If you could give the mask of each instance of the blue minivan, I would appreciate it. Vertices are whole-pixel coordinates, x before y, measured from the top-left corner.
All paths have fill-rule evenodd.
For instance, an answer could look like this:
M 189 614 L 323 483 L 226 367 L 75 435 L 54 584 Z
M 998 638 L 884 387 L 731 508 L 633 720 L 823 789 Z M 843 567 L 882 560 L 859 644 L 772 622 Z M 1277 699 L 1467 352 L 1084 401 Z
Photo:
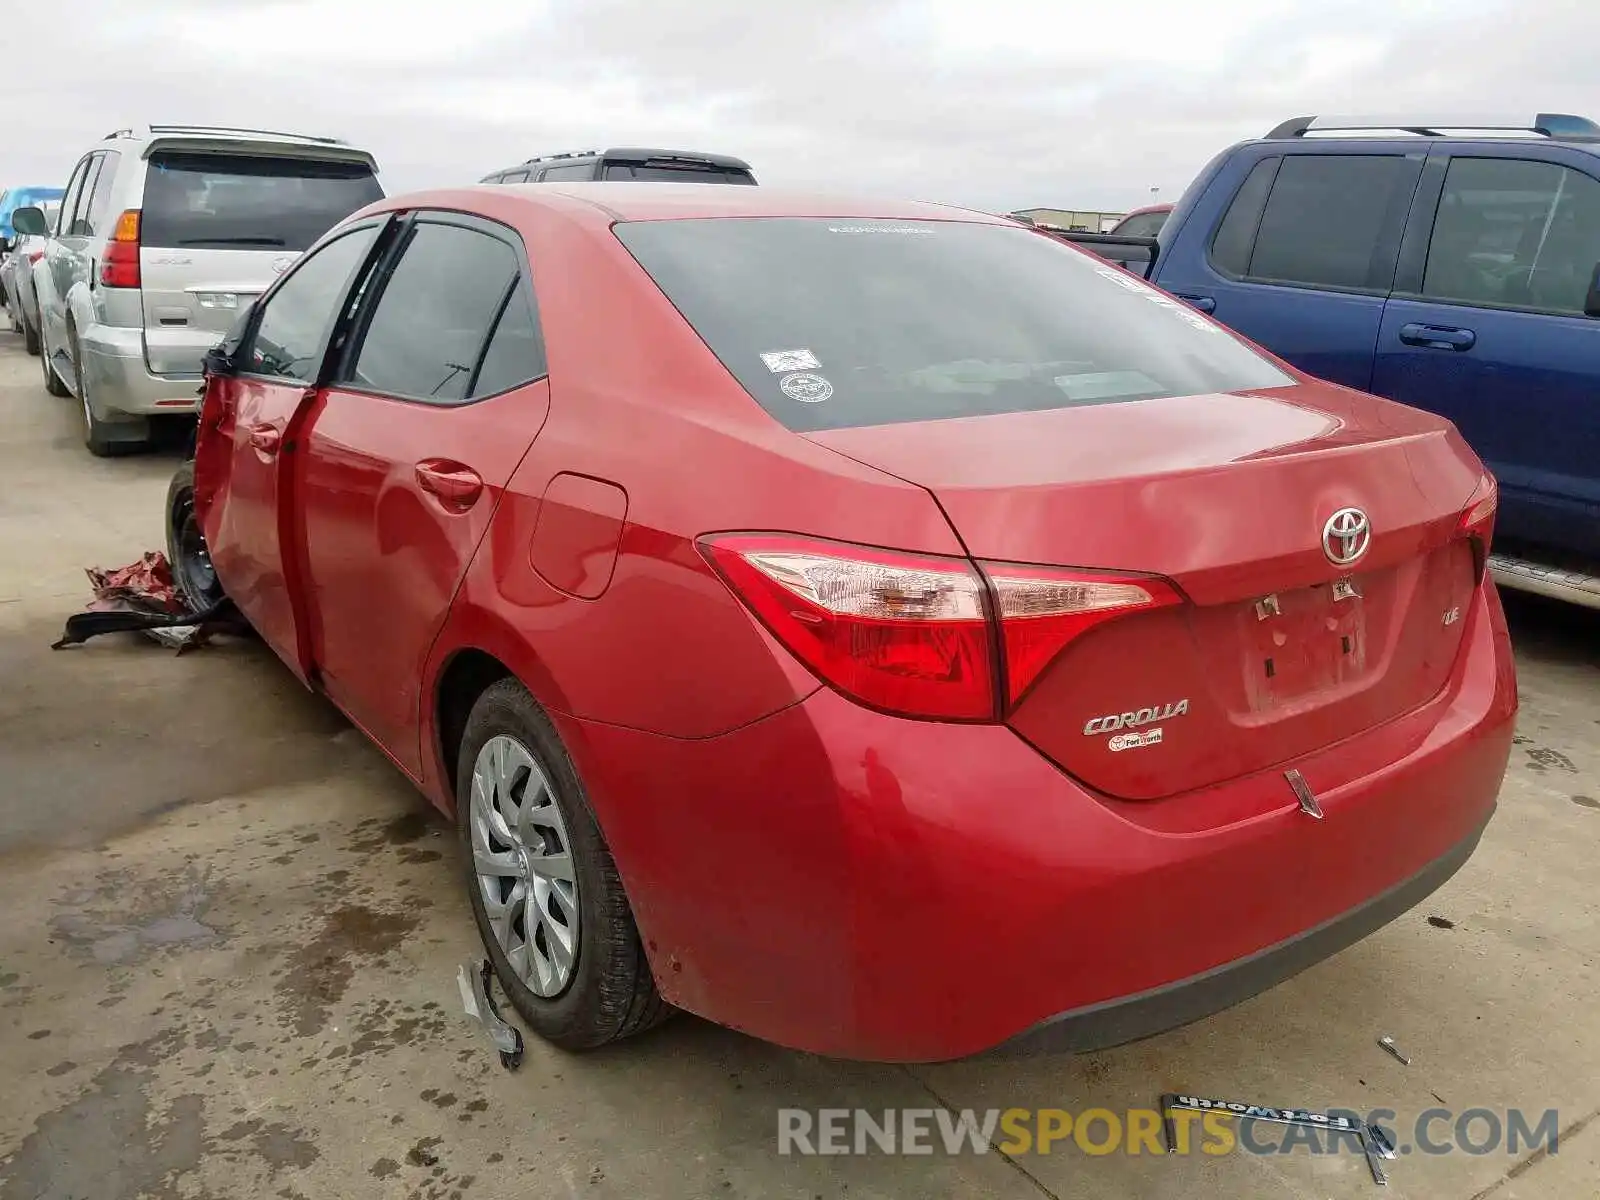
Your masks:
M 1523 120 L 1432 120 L 1300 117 L 1219 154 L 1191 184 L 1160 231 L 1150 280 L 1310 373 L 1450 418 L 1499 480 L 1495 576 L 1502 583 L 1600 608 L 1600 124 L 1577 117 L 1543 113 Z

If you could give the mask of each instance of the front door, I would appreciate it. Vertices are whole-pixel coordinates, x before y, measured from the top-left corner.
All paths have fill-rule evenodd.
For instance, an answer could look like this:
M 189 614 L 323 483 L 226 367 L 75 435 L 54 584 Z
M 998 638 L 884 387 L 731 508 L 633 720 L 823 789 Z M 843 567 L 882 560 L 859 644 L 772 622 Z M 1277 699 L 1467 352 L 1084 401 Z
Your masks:
M 505 227 L 463 216 L 423 213 L 405 236 L 391 272 L 373 282 L 370 313 L 361 314 L 346 360 L 308 418 L 300 490 L 312 651 L 319 679 L 326 692 L 409 772 L 420 776 L 420 683 L 426 659 L 504 488 L 547 416 L 548 392 L 531 288 L 519 238 Z
M 299 580 L 284 528 L 292 528 L 292 467 L 300 425 L 314 398 L 335 321 L 343 311 L 350 283 L 368 261 L 382 223 L 377 221 L 342 234 L 299 263 L 262 302 L 262 307 L 238 354 L 238 374 L 211 384 L 218 391 L 215 408 L 208 404 L 202 438 L 226 439 L 229 475 L 205 513 L 205 534 L 218 576 L 231 599 L 260 635 L 303 681 L 308 679 L 304 624 L 298 613 Z
M 80 232 L 79 214 L 86 209 L 91 193 L 92 179 L 100 166 L 100 155 L 92 154 L 85 157 L 77 166 L 66 190 L 53 233 L 46 245 L 44 266 L 49 279 L 48 298 L 41 293 L 41 323 L 46 353 L 57 361 L 63 378 L 71 379 L 66 330 L 66 316 L 69 293 L 74 284 L 88 279 L 89 266 L 86 241 Z
M 1476 148 L 1469 154 L 1438 152 L 1430 162 L 1428 175 L 1441 177 L 1421 197 L 1406 245 L 1418 247 L 1403 265 L 1381 327 L 1373 391 L 1450 418 L 1500 483 L 1499 534 L 1600 558 L 1600 319 L 1584 316 L 1586 296 L 1600 258 L 1600 179 L 1556 159 L 1567 150 L 1508 146 Z

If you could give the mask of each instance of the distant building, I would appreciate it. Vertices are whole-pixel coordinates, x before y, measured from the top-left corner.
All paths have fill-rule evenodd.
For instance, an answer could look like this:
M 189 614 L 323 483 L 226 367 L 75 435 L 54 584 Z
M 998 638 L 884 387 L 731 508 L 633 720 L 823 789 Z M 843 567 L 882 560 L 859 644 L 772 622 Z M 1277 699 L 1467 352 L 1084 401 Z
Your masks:
M 1015 211 L 1008 215 L 1035 223 L 1052 225 L 1076 231 L 1107 232 L 1127 214 L 1120 212 L 1081 211 L 1048 208 L 1031 208 Z

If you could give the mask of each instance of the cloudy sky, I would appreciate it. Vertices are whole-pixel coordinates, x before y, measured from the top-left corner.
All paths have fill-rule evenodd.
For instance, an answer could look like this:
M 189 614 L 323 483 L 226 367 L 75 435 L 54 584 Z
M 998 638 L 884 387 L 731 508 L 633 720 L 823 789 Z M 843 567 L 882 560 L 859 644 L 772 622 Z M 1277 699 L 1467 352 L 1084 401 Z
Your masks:
M 63 182 L 77 156 L 112 128 L 151 121 L 252 125 L 342 136 L 376 152 L 389 192 L 469 180 L 537 153 L 608 144 L 646 144 L 720 151 L 748 158 L 763 183 L 896 194 L 996 210 L 1036 206 L 1124 209 L 1147 201 L 1153 187 L 1172 200 L 1215 151 L 1293 115 L 1320 112 L 1571 112 L 1600 117 L 1598 0 L 929 0 L 449 0 L 13 0 L 0 40 L 1 184 Z

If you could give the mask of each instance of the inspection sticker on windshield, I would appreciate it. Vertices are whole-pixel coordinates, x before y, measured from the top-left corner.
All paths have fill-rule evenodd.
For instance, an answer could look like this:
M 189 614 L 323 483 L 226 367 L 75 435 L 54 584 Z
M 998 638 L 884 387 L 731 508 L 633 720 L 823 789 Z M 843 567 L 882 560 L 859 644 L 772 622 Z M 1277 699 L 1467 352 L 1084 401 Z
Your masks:
M 759 355 L 771 373 L 780 374 L 789 372 L 814 370 L 821 366 L 820 362 L 808 348 L 766 352 Z
M 820 375 L 808 373 L 786 375 L 779 383 L 780 389 L 790 398 L 801 403 L 818 403 L 828 400 L 833 394 L 833 385 Z

